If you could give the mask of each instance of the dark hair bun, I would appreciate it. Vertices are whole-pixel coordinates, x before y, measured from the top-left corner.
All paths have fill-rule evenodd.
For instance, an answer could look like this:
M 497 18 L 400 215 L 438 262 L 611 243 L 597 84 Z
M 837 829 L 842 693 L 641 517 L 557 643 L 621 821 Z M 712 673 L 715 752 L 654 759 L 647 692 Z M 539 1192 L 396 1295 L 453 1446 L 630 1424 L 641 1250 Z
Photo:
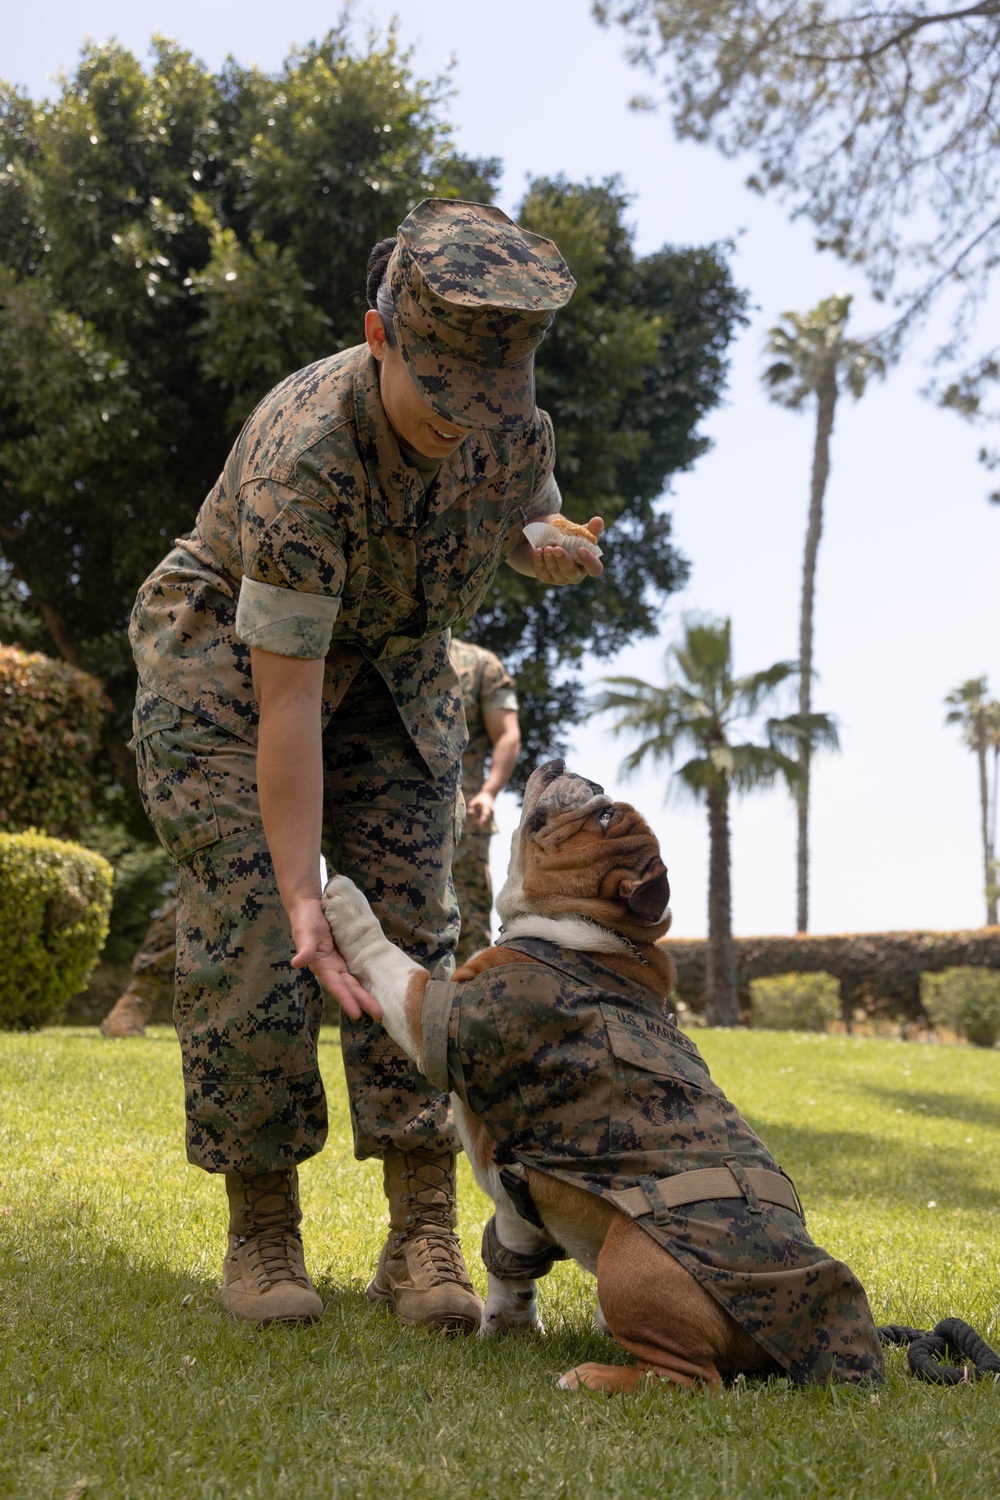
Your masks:
M 366 275 L 366 293 L 368 308 L 376 309 L 378 291 L 386 272 L 388 262 L 397 242 L 395 236 L 379 240 L 373 248 L 368 259 Z

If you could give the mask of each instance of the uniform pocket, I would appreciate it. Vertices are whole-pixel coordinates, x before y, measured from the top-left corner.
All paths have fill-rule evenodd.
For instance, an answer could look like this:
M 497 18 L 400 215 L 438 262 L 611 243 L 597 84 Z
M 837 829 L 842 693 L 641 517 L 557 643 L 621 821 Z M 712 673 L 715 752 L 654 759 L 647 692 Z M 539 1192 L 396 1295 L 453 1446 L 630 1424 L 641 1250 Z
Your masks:
M 150 693 L 138 700 L 134 716 L 138 781 L 144 808 L 162 845 L 175 863 L 181 863 L 202 848 L 219 839 L 219 827 L 208 778 L 200 761 L 184 739 L 182 709 L 166 700 Z
M 611 1123 L 612 1148 L 628 1154 L 668 1144 L 671 1151 L 699 1153 L 730 1149 L 727 1115 L 733 1110 L 711 1079 L 706 1065 L 687 1039 L 667 1022 L 650 1016 L 630 1014 L 627 1019 L 616 1008 L 607 1005 L 603 1007 L 614 1076 L 612 1092 Z

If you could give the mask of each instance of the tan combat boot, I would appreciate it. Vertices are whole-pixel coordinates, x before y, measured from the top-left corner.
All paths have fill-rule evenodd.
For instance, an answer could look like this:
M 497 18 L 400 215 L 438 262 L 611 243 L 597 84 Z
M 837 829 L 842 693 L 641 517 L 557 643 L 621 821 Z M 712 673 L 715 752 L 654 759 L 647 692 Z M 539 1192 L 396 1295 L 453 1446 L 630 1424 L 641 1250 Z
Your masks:
M 479 1328 L 483 1304 L 470 1282 L 455 1229 L 455 1153 L 421 1149 L 405 1152 L 391 1146 L 384 1159 L 384 1185 L 390 1208 L 390 1233 L 379 1259 L 376 1274 L 366 1292 L 369 1301 L 389 1303 L 402 1324 L 424 1324 L 469 1333 Z
M 295 1167 L 256 1175 L 226 1174 L 225 1179 L 230 1208 L 229 1249 L 223 1264 L 222 1304 L 226 1310 L 247 1321 L 257 1323 L 315 1321 L 321 1317 L 324 1307 L 305 1269 L 304 1252 L 298 1228 L 302 1216 L 299 1205 L 297 1171 Z
M 145 1035 L 145 1024 L 149 1017 L 157 991 L 156 981 L 137 974 L 100 1024 L 100 1032 L 107 1037 L 117 1038 Z

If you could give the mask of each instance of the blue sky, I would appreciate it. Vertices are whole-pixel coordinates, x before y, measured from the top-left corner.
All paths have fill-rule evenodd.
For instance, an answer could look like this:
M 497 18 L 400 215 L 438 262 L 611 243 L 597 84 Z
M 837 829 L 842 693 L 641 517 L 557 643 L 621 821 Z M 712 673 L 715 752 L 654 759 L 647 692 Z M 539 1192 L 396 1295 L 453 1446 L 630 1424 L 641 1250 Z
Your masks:
M 813 422 L 770 405 L 760 389 L 763 332 L 786 308 L 806 309 L 836 289 L 855 293 L 853 331 L 861 334 L 884 318 L 856 273 L 813 249 L 808 228 L 742 187 L 751 163 L 721 160 L 709 147 L 674 143 L 665 114 L 631 113 L 627 101 L 650 82 L 623 60 L 624 37 L 595 26 L 587 0 L 506 0 L 502 8 L 472 0 L 377 1 L 352 12 L 359 40 L 369 22 L 382 29 L 395 14 L 418 74 L 435 77 L 452 60 L 449 111 L 461 150 L 503 159 L 502 205 L 514 211 L 529 176 L 562 172 L 575 181 L 618 174 L 630 194 L 637 249 L 733 238 L 735 276 L 751 293 L 754 317 L 735 345 L 727 403 L 706 425 L 715 447 L 690 473 L 677 477 L 668 500 L 679 544 L 693 564 L 689 588 L 669 601 L 660 638 L 631 646 L 613 668 L 656 680 L 684 609 L 699 609 L 732 616 L 738 669 L 747 671 L 796 654 L 798 600 Z M 987 477 L 975 461 L 976 434 L 920 396 L 933 327 L 883 385 L 873 387 L 858 405 L 845 396 L 838 410 L 817 587 L 815 701 L 840 719 L 843 751 L 819 763 L 814 788 L 812 929 L 818 932 L 973 926 L 983 921 L 975 761 L 943 721 L 945 692 L 967 677 L 986 673 L 1000 696 L 997 617 L 1000 510 L 984 503 Z M 0 57 L 0 73 L 38 97 L 53 90 L 58 69 L 72 69 L 83 38 L 115 36 L 142 56 L 154 31 L 175 38 L 214 68 L 231 52 L 243 63 L 276 70 L 291 48 L 325 32 L 338 11 L 308 0 L 240 4 L 185 0 L 42 0 L 7 17 Z M 663 798 L 668 774 L 660 769 L 623 784 L 617 770 L 627 747 L 594 724 L 574 733 L 571 764 L 639 805 L 658 830 L 671 873 L 676 934 L 701 935 L 706 925 L 707 835 L 703 810 Z M 733 811 L 734 922 L 739 933 L 789 932 L 794 918 L 794 823 L 785 793 L 750 798 Z M 501 879 L 517 805 L 502 798 L 493 874 Z M 1000 298 L 983 314 L 996 324 Z

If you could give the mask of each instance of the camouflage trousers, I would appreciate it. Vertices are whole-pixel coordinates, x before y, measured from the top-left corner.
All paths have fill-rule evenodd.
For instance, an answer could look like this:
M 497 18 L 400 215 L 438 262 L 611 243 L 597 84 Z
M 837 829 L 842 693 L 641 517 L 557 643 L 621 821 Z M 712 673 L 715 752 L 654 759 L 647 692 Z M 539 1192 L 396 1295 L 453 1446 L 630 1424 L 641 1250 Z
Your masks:
M 165 899 L 159 912 L 152 920 L 132 961 L 131 967 L 134 974 L 152 982 L 155 987 L 154 995 L 163 997 L 165 1003 L 168 990 L 172 993 L 174 985 L 176 956 L 176 897 L 170 896 Z
M 177 949 L 174 1018 L 183 1056 L 188 1160 L 213 1172 L 261 1172 L 303 1161 L 321 1149 L 327 1134 L 327 1107 L 316 1055 L 324 992 L 310 971 L 291 968 L 292 943 L 264 834 L 257 793 L 255 748 L 226 730 L 140 687 L 136 710 L 136 753 L 141 794 L 153 827 L 177 868 Z M 450 973 L 459 917 L 449 874 L 460 814 L 459 767 L 442 778 L 432 777 L 412 744 L 385 685 L 372 670 L 355 683 L 324 733 L 324 853 L 331 871 L 347 874 L 365 891 L 389 938 L 442 979 Z M 338 1014 L 357 1156 L 381 1156 L 389 1146 L 456 1149 L 448 1097 L 429 1085 L 378 1024 L 365 1017 L 354 1023 Z
M 492 822 L 485 827 L 474 827 L 467 821 L 452 863 L 452 876 L 461 917 L 461 929 L 455 956 L 456 965 L 460 965 L 492 941 L 491 917 L 492 907 L 492 888 L 489 865 L 489 848 L 493 829 Z

